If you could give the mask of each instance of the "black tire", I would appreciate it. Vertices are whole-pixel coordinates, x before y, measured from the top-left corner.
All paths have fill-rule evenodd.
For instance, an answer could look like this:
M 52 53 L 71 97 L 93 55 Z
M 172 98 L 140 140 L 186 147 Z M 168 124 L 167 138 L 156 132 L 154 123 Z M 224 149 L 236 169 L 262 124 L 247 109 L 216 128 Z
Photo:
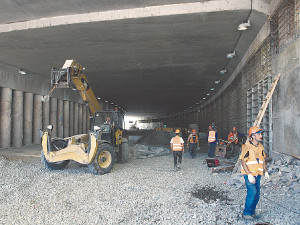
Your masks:
M 110 172 L 114 165 L 115 161 L 115 153 L 113 148 L 110 144 L 106 143 L 100 143 L 97 150 L 96 154 L 93 160 L 88 166 L 92 173 L 97 174 L 101 174 L 99 175 L 105 174 Z
M 52 170 L 60 170 L 66 167 L 69 162 L 69 160 L 62 161 L 53 163 L 48 162 L 45 157 L 42 149 L 41 154 L 41 162 L 47 169 Z
M 129 158 L 129 150 L 128 143 L 127 139 L 123 138 L 122 137 L 121 150 L 121 163 L 127 163 Z

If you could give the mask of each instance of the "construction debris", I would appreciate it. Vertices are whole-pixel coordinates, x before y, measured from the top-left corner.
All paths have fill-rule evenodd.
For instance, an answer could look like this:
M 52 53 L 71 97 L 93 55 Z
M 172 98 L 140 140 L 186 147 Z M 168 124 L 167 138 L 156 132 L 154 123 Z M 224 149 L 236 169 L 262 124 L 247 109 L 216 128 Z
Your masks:
M 298 166 L 299 162 L 298 160 L 296 161 L 291 161 L 289 158 L 287 161 L 283 159 L 275 161 L 273 161 L 268 167 L 268 171 L 270 175 L 270 179 L 269 181 L 264 179 L 262 181 L 262 185 L 264 186 L 277 187 L 284 187 L 291 191 L 295 193 L 300 193 L 300 167 Z M 233 173 L 231 176 L 229 183 L 233 185 L 237 188 L 242 188 L 245 184 L 243 174 L 239 173 Z
M 134 148 L 135 156 L 138 159 L 149 158 L 161 156 L 168 155 L 170 152 L 170 150 L 166 148 L 162 147 L 150 147 L 146 145 L 142 145 L 138 144 L 132 147 L 133 150 Z

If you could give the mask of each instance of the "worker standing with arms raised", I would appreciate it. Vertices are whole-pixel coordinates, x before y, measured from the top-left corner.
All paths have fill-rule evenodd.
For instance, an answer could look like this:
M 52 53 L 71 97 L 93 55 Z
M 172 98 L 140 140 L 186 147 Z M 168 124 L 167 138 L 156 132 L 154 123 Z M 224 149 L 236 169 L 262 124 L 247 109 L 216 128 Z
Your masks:
M 196 151 L 198 146 L 199 148 L 199 145 L 198 134 L 197 134 L 195 129 L 193 129 L 191 134 L 189 136 L 187 142 L 187 147 L 189 147 L 189 152 L 192 158 L 194 159 L 196 156 Z
M 182 153 L 184 153 L 184 140 L 178 135 L 180 135 L 180 131 L 178 128 L 175 132 L 176 136 L 171 139 L 170 143 L 172 152 L 173 152 L 174 162 L 174 169 L 175 173 L 176 171 L 181 169 L 182 157 Z M 177 167 L 177 157 L 178 159 L 178 163 L 179 165 Z
M 245 204 L 245 208 L 243 214 L 244 219 L 251 220 L 257 219 L 260 217 L 255 214 L 255 210 L 260 196 L 260 183 L 261 177 L 264 173 L 266 179 L 269 179 L 269 175 L 267 171 L 265 159 L 264 146 L 259 142 L 262 141 L 262 135 L 261 133 L 263 130 L 257 127 L 251 127 L 248 132 L 249 138 L 249 142 L 246 142 L 242 147 L 242 152 L 240 156 L 242 168 L 241 169 L 242 174 L 244 174 L 244 178 L 246 183 L 247 190 L 247 194 Z
M 216 130 L 215 131 L 215 126 L 211 126 L 213 125 L 209 126 L 208 139 L 209 148 L 208 153 L 208 157 L 210 158 L 214 158 L 215 154 L 216 145 L 218 141 L 218 134 Z

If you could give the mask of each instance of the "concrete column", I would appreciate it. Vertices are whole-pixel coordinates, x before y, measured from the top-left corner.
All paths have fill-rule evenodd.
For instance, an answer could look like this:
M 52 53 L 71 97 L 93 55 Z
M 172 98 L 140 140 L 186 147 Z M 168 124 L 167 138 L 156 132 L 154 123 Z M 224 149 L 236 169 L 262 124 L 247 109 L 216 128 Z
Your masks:
M 57 124 L 57 99 L 55 98 L 51 98 L 50 111 L 50 124 L 53 125 L 52 136 L 53 137 L 57 137 L 57 127 L 58 129 Z
M 24 119 L 23 114 L 23 110 L 24 92 L 22 91 L 14 90 L 13 93 L 12 115 L 12 146 L 19 147 L 21 147 L 23 144 L 23 121 Z
M 64 132 L 64 137 L 68 137 L 69 135 L 69 131 L 70 119 L 69 115 L 70 117 L 69 101 L 64 101 L 63 105 L 64 107 L 63 106 L 64 120 L 64 125 L 63 128 L 64 126 L 63 134 Z
M 48 102 L 44 102 L 43 105 L 43 129 L 46 129 L 47 126 L 50 125 L 50 101 L 46 101 Z
M 86 118 L 87 112 L 87 107 L 85 105 L 81 105 L 83 106 L 83 113 L 82 117 L 83 127 L 83 133 L 87 133 L 87 116 Z
M 41 99 L 42 96 L 40 95 L 34 95 L 34 105 L 33 110 L 34 108 L 33 117 L 33 142 L 34 144 L 38 144 L 41 143 L 40 135 L 39 133 L 39 129 L 42 129 L 42 123 L 43 107 Z
M 69 108 L 69 135 L 72 136 L 74 135 L 74 102 L 70 102 L 69 105 L 70 103 Z
M 74 103 L 74 135 L 80 134 L 79 133 L 79 129 L 78 131 L 79 126 L 78 113 L 79 109 L 78 108 L 78 103 Z
M 90 119 L 91 121 L 90 116 L 90 114 L 88 110 L 87 108 L 87 116 L 86 114 L 87 122 L 87 132 L 91 129 L 90 125 L 91 127 L 90 121 L 91 123 Z
M 0 100 L 0 147 L 2 148 L 6 148 L 11 146 L 11 129 L 12 125 L 11 121 L 12 105 L 12 89 L 8 88 L 1 88 L 0 91 L 1 91 Z
M 33 93 L 26 92 L 24 96 L 24 145 L 28 145 L 33 143 Z
M 63 138 L 64 134 L 63 133 L 64 117 L 63 108 L 63 100 L 58 100 L 58 137 L 59 137 Z
M 83 109 L 82 111 L 83 106 L 84 105 L 80 104 L 78 106 L 78 122 L 79 120 L 78 125 L 78 130 L 79 134 L 82 134 L 83 132 L 82 127 L 83 129 L 83 116 L 82 118 Z

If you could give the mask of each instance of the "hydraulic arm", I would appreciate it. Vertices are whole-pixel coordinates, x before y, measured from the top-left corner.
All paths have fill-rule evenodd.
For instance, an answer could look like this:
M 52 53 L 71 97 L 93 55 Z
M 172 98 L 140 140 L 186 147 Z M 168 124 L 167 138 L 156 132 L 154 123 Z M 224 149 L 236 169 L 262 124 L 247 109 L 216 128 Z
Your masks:
M 71 81 L 72 81 L 82 98 L 84 102 L 88 104 L 90 112 L 92 116 L 98 111 L 102 111 L 101 107 L 88 82 L 86 76 L 82 73 L 84 69 L 81 65 L 74 60 L 66 60 L 62 68 L 58 69 L 53 68 L 51 71 L 51 85 L 53 88 L 50 93 L 56 88 L 70 88 L 71 86 Z

